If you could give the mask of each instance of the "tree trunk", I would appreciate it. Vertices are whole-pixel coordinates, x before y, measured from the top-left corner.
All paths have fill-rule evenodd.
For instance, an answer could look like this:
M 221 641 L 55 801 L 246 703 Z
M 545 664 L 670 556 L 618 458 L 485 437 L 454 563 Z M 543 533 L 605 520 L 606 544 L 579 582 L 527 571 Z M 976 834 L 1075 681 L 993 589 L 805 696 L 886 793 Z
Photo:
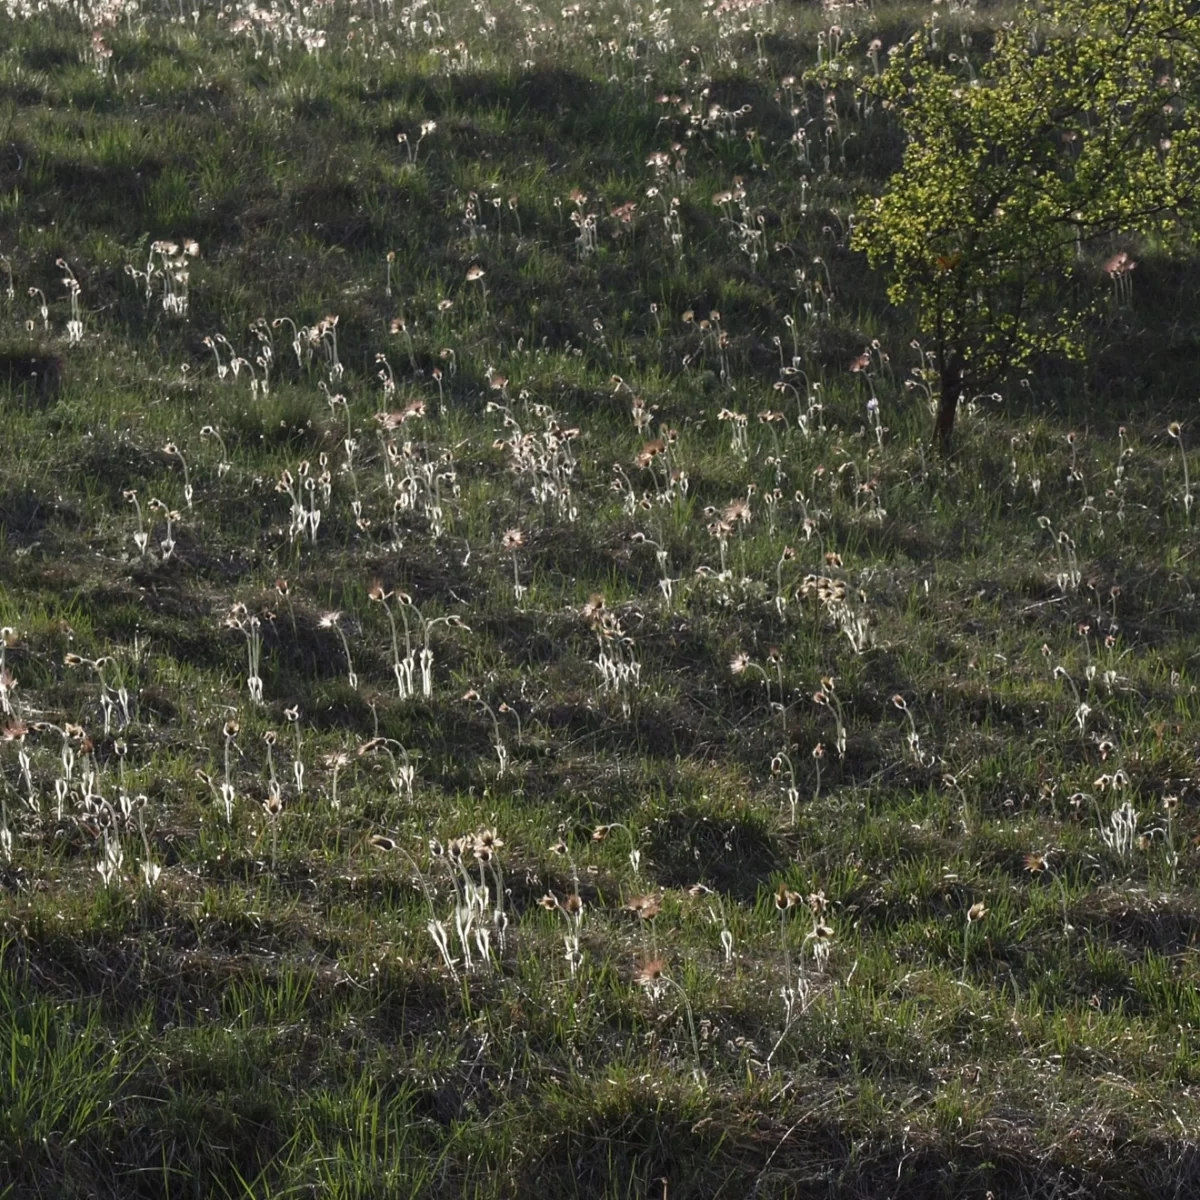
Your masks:
M 948 454 L 951 449 L 953 432 L 958 403 L 961 396 L 963 380 L 963 369 L 958 355 L 953 352 L 944 360 L 940 374 L 940 398 L 935 424 L 935 442 L 941 454 Z

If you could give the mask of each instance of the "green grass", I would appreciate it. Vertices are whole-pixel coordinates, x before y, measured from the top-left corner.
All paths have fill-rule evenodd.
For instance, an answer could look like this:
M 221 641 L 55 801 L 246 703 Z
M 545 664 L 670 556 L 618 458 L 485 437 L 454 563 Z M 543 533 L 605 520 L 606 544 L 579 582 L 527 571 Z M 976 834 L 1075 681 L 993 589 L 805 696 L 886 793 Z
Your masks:
M 0 16 L 0 626 L 9 626 L 0 765 L 0 1196 L 984 1196 L 1185 1194 L 1197 1187 L 1200 1087 L 1195 664 L 1200 642 L 1193 442 L 1194 267 L 1141 246 L 1132 304 L 1107 314 L 1083 368 L 1053 363 L 964 411 L 955 458 L 932 455 L 912 324 L 846 242 L 853 209 L 898 164 L 898 131 L 817 67 L 835 22 L 859 77 L 873 36 L 889 45 L 920 26 L 923 5 L 854 10 L 768 3 L 731 16 L 684 5 L 653 20 L 650 5 L 516 6 L 400 9 L 344 0 L 311 13 L 327 43 L 309 54 L 289 12 L 272 34 L 243 9 L 186 20 L 137 4 L 100 33 L 112 56 L 94 64 L 92 27 L 65 6 Z M 978 59 L 1007 8 L 945 13 L 945 30 Z M 193 239 L 183 312 L 165 307 L 160 241 Z M 445 848 L 487 829 L 504 844 L 457 868 Z M 83 337 L 71 340 L 61 257 L 79 279 Z M 838 108 L 825 164 L 825 93 Z M 455 917 L 486 886 L 460 939 Z M 425 407 L 390 430 L 375 417 Z

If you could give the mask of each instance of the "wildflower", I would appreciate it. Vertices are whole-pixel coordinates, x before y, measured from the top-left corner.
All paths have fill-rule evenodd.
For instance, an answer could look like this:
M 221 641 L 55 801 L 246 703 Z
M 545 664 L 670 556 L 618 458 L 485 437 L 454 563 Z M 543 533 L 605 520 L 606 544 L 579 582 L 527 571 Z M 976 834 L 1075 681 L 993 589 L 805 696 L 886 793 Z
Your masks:
M 467 270 L 466 279 L 469 283 L 481 280 L 485 274 L 484 269 L 477 265 L 474 265 Z
M 512 551 L 517 549 L 524 545 L 525 540 L 522 531 L 518 528 L 514 527 L 506 530 L 501 539 L 501 545 L 503 549 Z
M 495 829 L 485 829 L 476 834 L 476 840 L 478 844 L 486 847 L 492 850 L 498 850 L 504 846 L 504 842 Z
M 654 986 L 662 975 L 665 968 L 665 961 L 660 958 L 655 958 L 640 965 L 636 971 L 634 977 L 635 982 L 645 987 Z
M 1041 873 L 1046 870 L 1047 862 L 1045 854 L 1029 853 L 1023 856 L 1024 869 L 1031 873 Z
M 602 824 L 596 827 L 592 834 L 592 840 L 595 842 L 602 842 L 607 839 L 610 832 L 611 826 Z
M 751 511 L 748 501 L 740 498 L 731 502 L 724 510 L 722 515 L 725 522 L 731 525 L 748 524 L 751 519 Z
M 368 843 L 375 848 L 388 852 L 395 851 L 397 844 L 395 840 L 387 836 L 379 834 L 373 834 L 368 839 Z
M 334 610 L 322 614 L 318 621 L 318 628 L 327 629 L 336 627 L 342 615 L 340 610 Z
M 226 739 L 231 740 L 235 739 L 238 735 L 240 728 L 239 722 L 235 719 L 228 719 L 224 726 L 224 735 Z
M 624 906 L 625 909 L 634 913 L 642 920 L 647 921 L 654 919 L 661 911 L 661 897 L 651 894 L 632 897 Z
M 982 920 L 988 914 L 989 910 L 981 900 L 972 905 L 968 912 L 967 917 L 968 923 L 974 923 Z
M 606 602 L 604 596 L 598 593 L 590 595 L 587 602 L 580 611 L 580 615 L 584 620 L 591 621 L 597 618 L 604 610 L 606 606 Z
M 731 672 L 735 675 L 739 675 L 745 672 L 751 664 L 751 659 L 745 652 L 737 652 L 731 659 L 729 664 Z
M 1103 266 L 1103 271 L 1113 277 L 1118 277 L 1127 275 L 1138 266 L 1137 262 L 1125 251 L 1120 251 L 1107 260 Z
M 582 913 L 584 905 L 582 900 L 578 893 L 572 893 L 567 896 L 565 901 L 562 905 L 563 910 L 570 916 L 577 916 Z
M 782 912 L 790 909 L 800 902 L 801 898 L 800 894 L 790 889 L 784 884 L 780 884 L 775 894 L 774 898 L 776 909 Z
M 653 439 L 645 443 L 635 458 L 635 465 L 640 468 L 646 467 L 665 450 L 665 442 L 661 439 Z
M 548 893 L 538 900 L 539 905 L 548 911 L 556 911 L 560 906 L 558 899 L 553 893 Z

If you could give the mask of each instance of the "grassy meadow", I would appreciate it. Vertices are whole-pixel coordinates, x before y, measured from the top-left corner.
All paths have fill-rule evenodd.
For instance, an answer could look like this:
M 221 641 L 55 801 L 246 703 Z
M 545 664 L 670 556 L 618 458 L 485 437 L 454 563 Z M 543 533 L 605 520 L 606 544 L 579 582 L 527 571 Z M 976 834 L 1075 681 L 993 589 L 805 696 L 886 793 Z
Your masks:
M 474 0 L 175 5 L 165 0 L 2 0 L 0 36 L 0 1198 L 265 1197 L 1167 1197 L 1200 1193 L 1200 786 L 1200 578 L 1197 266 L 1144 243 L 1094 247 L 1097 311 L 1086 363 L 1049 362 L 964 405 L 952 458 L 929 449 L 933 379 L 915 324 L 850 244 L 856 210 L 900 164 L 901 133 L 859 84 L 917 30 L 972 69 L 1011 10 L 1001 4 Z M 1124 249 L 1138 269 L 1109 277 L 1102 261 Z

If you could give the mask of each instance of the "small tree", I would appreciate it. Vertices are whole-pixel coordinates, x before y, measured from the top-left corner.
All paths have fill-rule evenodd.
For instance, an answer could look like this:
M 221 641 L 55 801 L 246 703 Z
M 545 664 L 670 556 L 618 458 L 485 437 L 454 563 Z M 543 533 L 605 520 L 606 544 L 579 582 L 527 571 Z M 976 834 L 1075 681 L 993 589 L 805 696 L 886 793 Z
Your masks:
M 991 55 L 974 76 L 964 60 L 934 59 L 928 29 L 892 51 L 886 70 L 872 84 L 907 136 L 902 165 L 879 197 L 866 201 L 853 243 L 890 272 L 889 299 L 914 306 L 941 387 L 934 436 L 943 450 L 950 448 L 958 402 L 964 394 L 992 389 L 1003 374 L 1049 351 L 1079 357 L 1092 305 L 1079 298 L 1085 245 L 1117 233 L 1181 232 L 1180 217 L 1192 207 L 1200 180 L 1200 125 L 1191 106 L 1200 96 L 1200 15 L 1179 0 L 1053 0 L 1039 12 L 1030 7 L 998 33 Z

